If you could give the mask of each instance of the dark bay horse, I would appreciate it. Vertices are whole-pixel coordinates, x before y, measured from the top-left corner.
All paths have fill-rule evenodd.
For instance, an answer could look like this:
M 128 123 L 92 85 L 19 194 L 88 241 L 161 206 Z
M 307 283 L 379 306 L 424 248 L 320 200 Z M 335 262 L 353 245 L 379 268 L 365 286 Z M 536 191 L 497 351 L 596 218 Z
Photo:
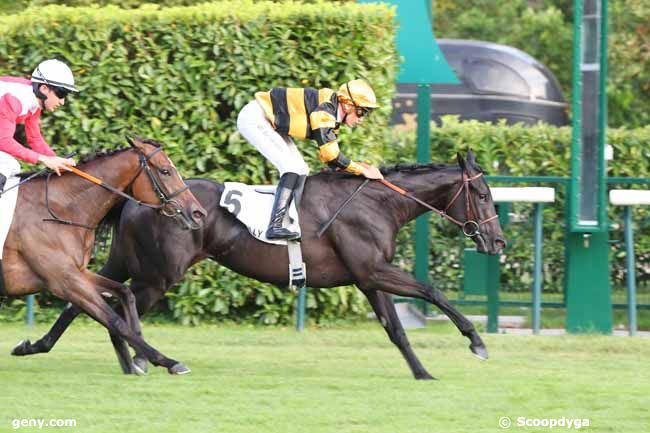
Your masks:
M 91 177 L 84 178 L 68 172 L 60 177 L 42 176 L 24 184 L 19 191 L 14 218 L 4 248 L 4 279 L 8 296 L 24 296 L 46 288 L 56 296 L 68 301 L 106 327 L 113 336 L 123 338 L 144 357 L 155 365 L 166 367 L 170 373 L 183 373 L 190 371 L 180 363 L 164 356 L 144 341 L 141 334 L 135 298 L 129 288 L 106 277 L 90 272 L 87 268 L 95 238 L 95 228 L 113 207 L 125 200 L 125 191 L 129 191 L 132 199 L 140 202 L 155 214 L 159 211 L 183 221 L 186 227 L 200 228 L 206 212 L 190 191 L 159 144 L 153 141 L 130 138 L 131 148 L 97 155 L 81 162 L 78 168 Z M 125 320 L 116 313 L 103 298 L 103 293 L 109 293 L 119 300 Z M 161 217 L 167 222 L 178 223 L 171 218 Z M 135 366 L 129 366 L 134 373 Z
M 471 322 L 452 306 L 440 291 L 419 281 L 390 263 L 394 256 L 397 231 L 409 221 L 428 210 L 425 206 L 390 189 L 378 182 L 370 182 L 341 213 L 321 238 L 316 238 L 316 232 L 361 183 L 363 178 L 335 173 L 320 173 L 307 178 L 299 211 L 302 234 L 303 258 L 307 266 L 307 286 L 314 288 L 328 288 L 354 283 L 365 294 L 390 339 L 399 349 L 416 379 L 432 379 L 412 350 L 396 313 L 391 294 L 422 299 L 434 304 L 447 314 L 463 335 L 469 338 L 471 352 L 484 359 L 488 358 L 487 350 Z M 139 313 L 143 313 L 163 297 L 165 291 L 178 282 L 193 263 L 209 258 L 245 276 L 282 286 L 288 285 L 288 260 L 286 247 L 265 244 L 252 237 L 244 226 L 219 204 L 223 186 L 208 180 L 188 180 L 191 190 L 208 211 L 208 217 L 202 229 L 191 232 L 179 230 L 169 221 L 148 210 L 127 203 L 115 228 L 109 259 L 100 273 L 117 281 L 131 279 Z M 459 166 L 425 165 L 397 166 L 383 171 L 387 179 L 412 194 L 418 199 L 447 213 L 458 222 L 477 221 L 476 230 L 468 230 L 482 253 L 495 254 L 505 246 L 489 189 L 470 150 L 467 161 L 458 156 Z M 18 355 L 48 352 L 80 311 L 75 305 L 68 305 L 48 334 L 34 344 L 27 340 L 20 343 L 12 353 Z M 130 355 L 124 343 L 112 337 L 123 371 L 129 373 Z M 146 367 L 145 359 L 136 353 L 135 362 L 142 368 Z

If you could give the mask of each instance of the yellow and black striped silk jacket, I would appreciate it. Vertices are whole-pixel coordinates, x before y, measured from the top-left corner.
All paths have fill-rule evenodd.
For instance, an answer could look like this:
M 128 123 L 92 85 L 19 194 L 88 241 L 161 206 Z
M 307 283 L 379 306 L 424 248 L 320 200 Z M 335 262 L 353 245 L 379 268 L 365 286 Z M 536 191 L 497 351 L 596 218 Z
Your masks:
M 361 174 L 362 167 L 348 158 L 341 152 L 337 141 L 338 129 L 336 118 L 338 106 L 338 100 L 335 92 L 331 89 L 297 88 L 274 88 L 267 92 L 256 92 L 255 97 L 278 133 L 297 138 L 308 138 L 316 141 L 319 146 L 319 154 L 321 161 L 333 168 L 339 168 L 352 173 Z

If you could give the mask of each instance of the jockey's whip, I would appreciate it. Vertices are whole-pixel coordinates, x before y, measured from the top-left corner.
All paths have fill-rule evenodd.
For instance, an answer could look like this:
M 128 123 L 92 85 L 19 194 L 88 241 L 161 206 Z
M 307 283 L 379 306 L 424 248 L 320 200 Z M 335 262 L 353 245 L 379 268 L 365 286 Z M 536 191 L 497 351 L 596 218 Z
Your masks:
M 329 227 L 345 207 L 370 180 L 366 178 L 355 190 L 346 200 L 336 211 L 333 215 L 321 228 L 317 233 L 317 238 L 320 238 L 322 235 Z
M 25 183 L 45 173 L 50 169 L 46 167 L 46 168 L 40 170 L 32 174 L 28 177 L 22 180 L 17 184 L 1 192 L 0 193 L 0 197 L 5 193 L 12 189 L 16 188 Z M 62 158 L 70 158 L 76 155 L 76 151 L 66 155 Z

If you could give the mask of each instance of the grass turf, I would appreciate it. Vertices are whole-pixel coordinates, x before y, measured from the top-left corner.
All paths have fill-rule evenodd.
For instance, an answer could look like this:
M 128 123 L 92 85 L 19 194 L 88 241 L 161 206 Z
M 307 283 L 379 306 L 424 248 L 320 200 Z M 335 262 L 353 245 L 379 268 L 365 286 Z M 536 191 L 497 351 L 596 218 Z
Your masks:
M 650 344 L 647 339 L 590 335 L 557 337 L 485 335 L 491 358 L 487 363 L 472 357 L 465 339 L 448 324 L 435 324 L 426 329 L 407 332 L 415 351 L 437 381 L 415 381 L 399 353 L 376 323 L 360 323 L 329 328 L 311 328 L 300 334 L 291 329 L 236 326 L 204 326 L 193 328 L 170 325 L 144 324 L 146 340 L 166 354 L 185 363 L 194 371 L 186 376 L 170 376 L 164 369 L 151 367 L 148 377 L 122 376 L 104 329 L 88 321 L 75 324 L 50 354 L 19 358 L 8 355 L 16 341 L 28 337 L 33 341 L 48 329 L 41 324 L 29 329 L 20 324 L 1 324 L 0 357 L 0 431 L 151 432 L 262 432 L 266 433 L 317 432 L 401 433 L 414 432 L 499 432 L 498 419 L 506 415 L 514 421 L 510 431 L 550 431 L 543 427 L 517 427 L 517 417 L 589 419 L 589 432 L 644 432 L 650 424 L 650 368 Z M 77 427 L 13 429 L 12 419 L 76 419 Z

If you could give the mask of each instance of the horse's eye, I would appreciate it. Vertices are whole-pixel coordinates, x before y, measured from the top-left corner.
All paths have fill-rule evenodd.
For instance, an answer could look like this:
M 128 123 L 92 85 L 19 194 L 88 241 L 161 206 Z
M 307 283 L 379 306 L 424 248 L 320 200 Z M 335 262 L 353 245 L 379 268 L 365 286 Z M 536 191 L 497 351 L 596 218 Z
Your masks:
M 485 203 L 487 201 L 488 197 L 488 195 L 486 194 L 479 194 L 479 198 L 481 202 Z
M 161 168 L 160 170 L 159 168 L 159 172 L 163 175 L 168 176 L 171 174 L 169 170 L 165 168 Z

